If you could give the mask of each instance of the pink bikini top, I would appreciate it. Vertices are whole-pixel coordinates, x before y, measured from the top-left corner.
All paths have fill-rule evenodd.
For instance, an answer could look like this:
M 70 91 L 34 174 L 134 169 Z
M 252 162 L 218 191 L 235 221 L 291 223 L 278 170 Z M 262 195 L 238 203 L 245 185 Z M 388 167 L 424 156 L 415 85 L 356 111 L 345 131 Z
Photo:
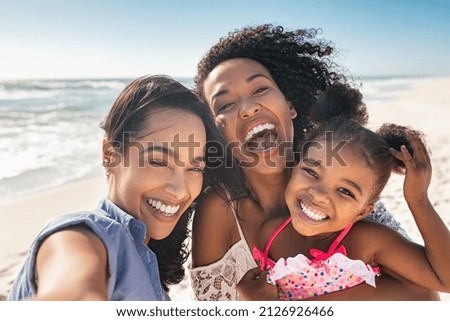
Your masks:
M 347 257 L 346 247 L 340 243 L 350 230 L 353 224 L 354 223 L 349 223 L 340 233 L 332 243 L 327 252 L 324 252 L 318 249 L 310 249 L 310 254 L 312 257 L 311 262 L 323 261 L 327 259 L 336 253 L 340 253 Z M 275 262 L 268 257 L 268 253 L 271 246 L 274 240 L 278 235 L 291 221 L 291 217 L 289 217 L 271 234 L 263 252 L 259 248 L 255 246 L 253 248 L 253 256 L 255 260 L 259 261 L 261 270 L 265 270 L 267 267 L 272 268 L 275 266 Z M 374 266 L 373 270 L 377 273 L 379 273 L 379 268 Z

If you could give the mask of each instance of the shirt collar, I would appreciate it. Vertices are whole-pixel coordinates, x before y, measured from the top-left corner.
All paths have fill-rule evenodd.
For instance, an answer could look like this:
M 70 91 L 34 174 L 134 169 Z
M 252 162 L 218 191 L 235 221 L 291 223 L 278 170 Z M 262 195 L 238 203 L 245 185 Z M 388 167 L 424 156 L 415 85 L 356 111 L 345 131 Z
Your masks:
M 138 241 L 143 242 L 145 238 L 146 234 L 146 228 L 145 224 L 141 221 L 133 217 L 132 215 L 128 214 L 107 198 L 103 198 L 99 203 L 98 208 L 106 213 L 108 217 L 113 219 L 128 227 L 129 230 L 135 240 Z

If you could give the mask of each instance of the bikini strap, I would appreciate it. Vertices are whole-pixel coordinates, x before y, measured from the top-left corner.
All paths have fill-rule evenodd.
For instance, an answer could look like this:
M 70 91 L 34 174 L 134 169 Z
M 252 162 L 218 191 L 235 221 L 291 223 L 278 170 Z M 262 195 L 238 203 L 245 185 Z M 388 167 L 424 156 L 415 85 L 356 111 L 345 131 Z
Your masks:
M 236 209 L 235 204 L 231 199 L 231 195 L 227 189 L 223 187 L 223 189 L 225 193 L 230 204 L 233 215 L 235 219 L 238 230 L 240 237 L 241 240 L 245 240 L 245 238 L 239 222 Z
M 345 256 L 347 256 L 346 249 L 344 245 L 340 245 L 340 244 L 343 239 L 347 234 L 351 228 L 353 224 L 354 223 L 351 223 L 345 227 L 336 238 L 332 243 L 327 252 L 324 252 L 318 249 L 313 248 L 309 251 L 311 256 L 313 257 L 312 262 L 316 261 L 325 260 L 327 259 L 336 253 L 340 253 L 344 255 Z
M 344 228 L 332 243 L 328 251 L 328 253 L 334 253 L 338 247 L 342 240 L 343 240 L 350 230 L 353 224 L 354 223 L 350 223 Z
M 268 257 L 268 253 L 271 246 L 273 242 L 278 235 L 291 221 L 291 217 L 288 217 L 270 236 L 266 244 L 264 251 L 264 255 L 267 259 Z

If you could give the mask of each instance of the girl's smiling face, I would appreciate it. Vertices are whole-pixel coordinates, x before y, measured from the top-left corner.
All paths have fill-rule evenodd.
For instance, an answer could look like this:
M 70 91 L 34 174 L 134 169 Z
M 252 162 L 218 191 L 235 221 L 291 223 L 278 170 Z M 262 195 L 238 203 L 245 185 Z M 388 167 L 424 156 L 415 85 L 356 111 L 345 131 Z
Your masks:
M 290 211 L 294 228 L 301 234 L 305 236 L 326 235 L 343 229 L 349 224 L 363 218 L 370 213 L 373 208 L 373 203 L 371 203 L 372 189 L 376 181 L 375 175 L 368 167 L 363 157 L 360 156 L 356 148 L 346 144 L 339 152 L 340 158 L 331 158 L 329 151 L 325 146 L 330 143 L 321 142 L 318 144 L 310 147 L 299 164 L 295 167 L 285 193 L 286 201 Z
M 228 142 L 233 144 L 233 155 L 242 162 L 242 167 L 253 167 L 265 172 L 284 171 L 287 161 L 293 158 L 292 142 L 293 138 L 293 126 L 292 119 L 296 116 L 296 112 L 292 105 L 287 101 L 269 72 L 265 67 L 253 60 L 244 58 L 237 58 L 223 62 L 213 69 L 204 83 L 204 96 L 216 119 L 216 124 L 223 133 Z
M 181 216 L 188 208 L 201 191 L 203 180 L 203 172 L 205 165 L 205 156 L 206 134 L 203 122 L 197 115 L 181 110 L 168 107 L 150 112 L 145 127 L 142 131 L 143 135 L 124 147 L 124 152 L 117 166 L 110 168 L 109 187 L 109 199 L 126 212 L 145 223 L 147 228 L 146 244 L 151 239 L 163 239 L 170 234 Z

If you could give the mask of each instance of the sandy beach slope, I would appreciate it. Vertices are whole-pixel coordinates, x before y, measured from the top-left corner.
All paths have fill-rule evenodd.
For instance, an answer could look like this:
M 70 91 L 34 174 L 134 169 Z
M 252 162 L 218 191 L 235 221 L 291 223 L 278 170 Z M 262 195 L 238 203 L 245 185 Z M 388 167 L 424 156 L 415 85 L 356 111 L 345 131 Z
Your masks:
M 384 91 L 382 86 L 362 88 L 370 114 L 370 126 L 375 128 L 384 122 L 394 122 L 405 125 L 410 125 L 425 132 L 428 144 L 432 151 L 433 178 L 429 191 L 430 198 L 448 226 L 450 226 L 450 149 L 450 130 L 448 124 L 450 116 L 450 77 L 445 78 L 425 78 L 414 81 L 414 85 L 407 87 L 386 82 Z M 106 195 L 106 182 L 102 176 L 80 181 L 22 198 L 0 206 L 0 213 L 2 220 L 0 227 L 0 300 L 4 299 L 33 239 L 48 220 L 57 215 L 82 210 L 88 210 L 96 207 L 100 199 Z M 402 189 L 403 177 L 395 176 L 388 184 L 382 198 L 387 207 L 397 218 L 415 241 L 423 244 L 420 235 L 403 198 Z M 188 279 L 172 289 L 170 293 L 173 300 L 191 300 L 191 292 Z M 442 300 L 450 300 L 450 294 L 442 294 Z

